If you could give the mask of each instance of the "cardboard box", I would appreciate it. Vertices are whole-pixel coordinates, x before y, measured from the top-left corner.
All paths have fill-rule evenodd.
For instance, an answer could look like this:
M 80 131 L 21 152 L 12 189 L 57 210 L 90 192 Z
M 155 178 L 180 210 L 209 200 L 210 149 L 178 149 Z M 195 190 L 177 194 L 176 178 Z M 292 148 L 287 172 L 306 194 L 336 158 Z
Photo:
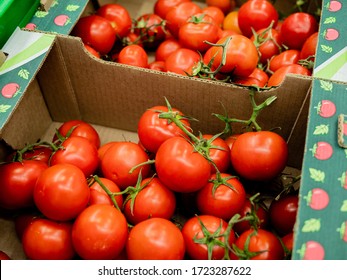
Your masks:
M 100 134 L 102 143 L 112 140 L 122 140 L 137 141 L 137 122 L 140 116 L 146 109 L 159 104 L 164 104 L 164 95 L 174 107 L 179 108 L 182 112 L 199 120 L 193 123 L 193 131 L 214 134 L 222 131 L 224 124 L 211 115 L 215 113 L 224 114 L 223 104 L 230 116 L 246 119 L 250 118 L 251 108 L 248 89 L 220 82 L 206 81 L 167 73 L 163 73 L 104 61 L 92 57 L 84 48 L 80 39 L 75 37 L 57 34 L 43 59 L 43 64 L 37 67 L 37 72 L 27 87 L 22 89 L 20 98 L 1 128 L 0 134 L 3 150 L 20 148 L 39 139 L 50 140 L 56 127 L 62 122 L 72 119 L 81 119 L 94 125 Z M 257 120 L 264 130 L 279 128 L 278 132 L 288 141 L 290 152 L 288 166 L 298 169 L 302 167 L 310 92 L 312 81 L 311 77 L 301 77 L 289 75 L 280 87 L 256 93 L 256 102 L 260 103 L 270 96 L 277 96 L 276 101 L 267 109 L 262 112 Z M 13 259 L 25 259 L 19 240 L 15 237 L 13 221 L 4 212 L 0 220 L 0 249 L 6 250 Z M 150 6 L 147 0 L 137 12 L 140 14 Z M 116 1 L 130 7 L 135 1 Z M 242 127 L 234 126 L 234 132 L 241 132 Z M 27 34 L 32 33 L 28 31 L 17 31 Z M 44 36 L 54 36 L 50 35 L 40 34 Z

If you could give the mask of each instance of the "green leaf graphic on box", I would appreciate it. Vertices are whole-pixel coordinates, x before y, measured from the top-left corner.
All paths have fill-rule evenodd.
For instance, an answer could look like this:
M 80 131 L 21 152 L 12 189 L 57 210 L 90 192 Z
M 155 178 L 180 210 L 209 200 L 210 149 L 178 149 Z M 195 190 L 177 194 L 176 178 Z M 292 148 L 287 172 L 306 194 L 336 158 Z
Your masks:
M 341 212 L 347 212 L 347 200 L 344 200 L 342 203 L 342 205 L 340 209 Z
M 321 225 L 320 219 L 311 218 L 311 219 L 306 220 L 302 228 L 302 232 L 316 232 L 320 231 Z
M 320 82 L 321 88 L 325 90 L 326 91 L 332 91 L 333 89 L 333 83 L 328 81 L 320 80 Z
M 67 6 L 66 9 L 68 11 L 73 12 L 79 9 L 81 7 L 78 5 L 73 5 L 71 4 Z
M 314 181 L 319 182 L 324 182 L 325 176 L 325 172 L 323 171 L 312 168 L 309 168 L 310 176 Z
M 323 125 L 320 125 L 316 126 L 314 131 L 313 134 L 314 135 L 325 135 L 329 133 L 329 126 L 327 125 L 321 124 Z
M 334 22 L 336 22 L 336 18 L 334 17 L 329 17 L 324 20 L 324 24 L 336 23 Z
M 326 53 L 332 53 L 333 52 L 333 48 L 329 46 L 325 45 L 319 45 L 321 46 L 321 50 Z
M 338 178 L 338 181 L 340 181 L 341 187 L 347 190 L 347 179 L 346 181 L 347 177 L 346 174 L 347 172 L 343 172 L 340 178 Z
M 34 16 L 35 17 L 39 18 L 43 18 L 47 16 L 48 14 L 48 12 L 46 11 L 37 11 Z
M 5 113 L 13 106 L 10 105 L 0 104 L 0 113 Z
M 26 69 L 22 69 L 18 72 L 18 76 L 26 80 L 30 79 L 29 78 L 30 72 Z
M 347 242 L 347 221 L 344 221 L 341 225 L 341 227 L 339 228 L 337 228 L 337 232 L 339 232 L 340 236 L 340 237 L 343 241 Z

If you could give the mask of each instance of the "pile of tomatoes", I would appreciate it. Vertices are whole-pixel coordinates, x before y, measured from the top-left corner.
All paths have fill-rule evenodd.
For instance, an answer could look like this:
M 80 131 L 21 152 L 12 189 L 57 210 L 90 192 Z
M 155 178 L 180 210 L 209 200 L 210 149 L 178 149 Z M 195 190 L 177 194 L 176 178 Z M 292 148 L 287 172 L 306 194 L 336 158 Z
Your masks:
M 284 139 L 275 132 L 257 130 L 248 131 L 241 134 L 230 134 L 227 130 L 215 135 L 194 132 L 190 126 L 194 118 L 185 115 L 166 100 L 165 105 L 157 105 L 143 112 L 138 122 L 138 142 L 118 141 L 101 142 L 99 133 L 91 124 L 80 120 L 73 120 L 62 123 L 49 141 L 39 141 L 9 154 L 4 163 L 0 165 L 0 208 L 14 219 L 16 232 L 28 259 L 168 259 L 172 260 L 191 259 L 289 259 L 293 243 L 293 231 L 296 218 L 298 196 L 294 189 L 282 185 L 276 189 L 272 185 L 280 179 L 287 162 L 288 148 Z
M 288 73 L 311 76 L 317 44 L 319 16 L 304 12 L 298 8 L 289 14 L 285 15 L 279 13 L 272 2 L 267 0 L 244 1 L 239 8 L 234 0 L 206 0 L 204 4 L 195 2 L 191 0 L 156 0 L 152 12 L 141 15 L 134 20 L 124 6 L 117 4 L 107 4 L 97 8 L 94 14 L 88 15 L 80 18 L 72 32 L 74 36 L 80 37 L 88 51 L 99 58 L 124 64 L 199 78 L 215 80 L 246 86 L 255 86 L 261 88 L 267 88 L 279 85 Z M 304 6 L 305 1 L 299 3 Z

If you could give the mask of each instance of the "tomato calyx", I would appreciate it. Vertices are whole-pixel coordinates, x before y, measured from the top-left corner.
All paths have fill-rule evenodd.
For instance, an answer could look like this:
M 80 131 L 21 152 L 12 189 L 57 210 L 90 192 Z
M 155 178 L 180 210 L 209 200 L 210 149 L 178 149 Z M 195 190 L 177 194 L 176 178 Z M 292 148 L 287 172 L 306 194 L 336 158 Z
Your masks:
M 215 194 L 215 192 L 219 186 L 224 185 L 236 192 L 238 192 L 238 191 L 233 185 L 228 182 L 229 180 L 234 178 L 238 178 L 239 177 L 235 176 L 222 177 L 220 172 L 216 172 L 216 179 L 212 179 L 208 181 L 212 183 L 213 183 L 212 192 L 213 198 Z
M 206 24 L 212 24 L 211 22 L 205 21 L 204 22 L 204 18 L 206 14 L 202 14 L 204 13 L 201 14 L 193 15 L 189 18 L 187 22 L 195 24 L 205 23 Z
M 145 43 L 153 43 L 157 38 L 158 33 L 157 28 L 162 28 L 165 33 L 166 31 L 166 21 L 162 20 L 158 23 L 154 23 L 150 25 L 148 24 L 149 20 L 144 18 L 140 18 L 139 20 L 134 20 L 133 22 L 133 26 L 132 31 L 139 35 L 138 36 L 135 41 L 136 42 L 132 42 L 132 44 Z
M 314 67 L 314 63 L 315 55 L 311 55 L 313 56 L 310 56 L 305 59 L 300 59 L 298 62 L 298 64 L 310 70 L 312 70 Z
M 260 198 L 260 193 L 256 193 L 256 194 L 250 197 L 249 199 L 251 206 L 251 212 L 246 214 L 247 220 L 249 221 L 251 228 L 255 229 L 256 230 L 258 229 L 261 223 L 261 221 L 257 215 L 258 207 L 264 207 L 262 208 L 266 209 L 263 202 Z

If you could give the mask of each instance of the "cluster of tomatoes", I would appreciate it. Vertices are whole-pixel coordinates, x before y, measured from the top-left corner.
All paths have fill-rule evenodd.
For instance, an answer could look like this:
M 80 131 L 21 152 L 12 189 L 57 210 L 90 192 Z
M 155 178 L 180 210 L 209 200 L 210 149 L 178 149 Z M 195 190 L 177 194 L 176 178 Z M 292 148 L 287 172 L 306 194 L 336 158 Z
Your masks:
M 138 142 L 122 141 L 101 142 L 99 134 L 91 124 L 80 120 L 73 120 L 62 123 L 50 141 L 41 141 L 9 154 L 5 162 L 0 165 L 0 207 L 14 218 L 16 231 L 27 259 L 168 259 L 172 260 L 189 259 L 289 259 L 293 243 L 293 232 L 297 209 L 297 194 L 285 191 L 281 186 L 275 194 L 279 199 L 271 198 L 270 203 L 265 203 L 267 186 L 281 175 L 286 165 L 288 150 L 285 140 L 275 132 L 265 131 L 251 131 L 240 134 L 228 134 L 227 130 L 215 135 L 192 132 L 191 123 L 194 119 L 185 115 L 179 110 L 172 107 L 166 99 L 166 104 L 154 106 L 143 113 L 138 122 Z
M 71 34 L 80 37 L 88 50 L 97 57 L 124 64 L 195 77 L 233 83 L 246 86 L 256 86 L 262 88 L 266 88 L 279 85 L 288 73 L 311 76 L 318 36 L 318 18 L 312 14 L 300 11 L 293 12 L 288 15 L 280 15 L 271 1 L 265 0 L 245 1 L 240 7 L 236 7 L 235 0 L 206 0 L 203 6 L 191 0 L 157 0 L 153 8 L 153 12 L 142 15 L 133 20 L 127 9 L 118 4 L 109 4 L 99 7 L 94 14 L 80 18 Z

